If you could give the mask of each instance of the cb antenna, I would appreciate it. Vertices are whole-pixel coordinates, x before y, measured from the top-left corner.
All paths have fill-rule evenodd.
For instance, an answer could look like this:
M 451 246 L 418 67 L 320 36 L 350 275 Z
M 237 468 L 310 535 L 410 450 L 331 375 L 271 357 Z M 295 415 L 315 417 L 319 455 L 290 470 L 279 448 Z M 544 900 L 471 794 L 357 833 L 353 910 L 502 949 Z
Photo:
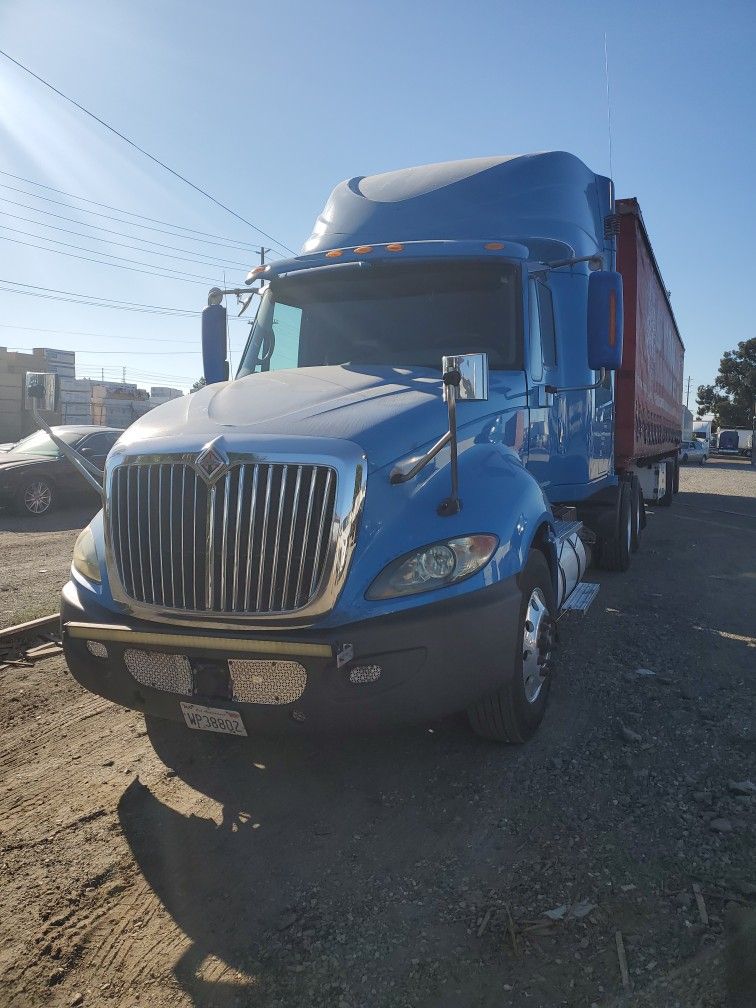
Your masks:
M 605 30 L 604 37 L 604 54 L 605 58 L 604 63 L 605 74 L 606 92 L 608 132 L 609 173 L 610 177 L 614 182 L 612 158 L 612 135 L 611 112 L 610 87 L 607 34 Z

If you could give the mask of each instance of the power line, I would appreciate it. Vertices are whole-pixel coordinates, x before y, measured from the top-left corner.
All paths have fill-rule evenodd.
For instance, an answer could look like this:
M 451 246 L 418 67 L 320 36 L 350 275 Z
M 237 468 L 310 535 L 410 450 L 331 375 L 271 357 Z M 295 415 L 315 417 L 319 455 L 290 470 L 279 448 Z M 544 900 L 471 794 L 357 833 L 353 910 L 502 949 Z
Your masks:
M 81 304 L 88 306 L 182 317 L 200 315 L 199 311 L 148 305 L 114 299 L 102 298 L 96 295 L 88 295 L 37 286 L 0 278 L 0 283 L 11 284 L 15 287 L 32 288 L 31 290 L 17 290 L 10 287 L 0 288 L 5 292 L 27 295 L 48 300 L 53 300 Z
M 86 354 L 99 356 L 104 355 L 116 355 L 122 357 L 127 353 L 138 354 L 140 358 L 144 356 L 153 356 L 170 357 L 178 355 L 188 355 L 199 356 L 202 350 L 181 350 L 153 351 L 131 350 L 133 351 L 120 350 L 116 351 L 100 350 L 86 350 L 77 348 L 63 347 L 46 347 L 42 349 L 60 350 L 69 351 L 75 354 Z M 16 346 L 15 344 L 11 349 L 15 352 L 30 352 L 35 348 Z
M 86 306 L 176 317 L 193 317 L 202 314 L 199 310 L 172 308 L 106 298 L 99 296 L 48 288 L 0 278 L 0 283 L 14 286 L 0 287 L 0 291 L 45 299 L 77 304 Z M 241 319 L 234 317 L 229 320 L 249 324 L 249 319 Z M 19 287 L 28 288 L 23 290 L 13 289 Z
M 6 322 L 0 322 L 0 328 L 7 328 L 22 332 L 28 332 L 51 333 L 61 335 L 72 335 L 96 338 L 144 342 L 178 343 L 183 345 L 187 342 L 178 338 L 172 339 L 164 339 L 151 336 L 139 337 L 131 337 L 118 334 L 98 333 L 83 331 L 77 331 L 24 326 Z M 136 350 L 132 352 L 140 352 Z
M 54 204 L 80 213 L 84 213 L 124 225 L 166 235 L 184 240 L 191 240 L 202 244 L 219 246 L 227 249 L 228 243 L 206 239 L 194 238 L 189 235 L 184 235 L 147 225 L 125 220 L 85 208 L 75 207 L 65 203 L 53 200 L 7 186 L 0 182 L 0 187 L 24 194 L 32 198 L 44 200 Z M 10 199 L 4 196 L 0 196 L 0 201 L 44 215 L 88 227 L 91 229 L 109 231 L 109 229 L 47 210 Z M 250 251 L 259 252 L 259 246 L 250 246 Z M 248 250 L 244 248 L 231 249 L 241 252 Z M 148 239 L 139 239 L 139 235 L 132 235 L 136 239 L 146 241 Z
M 42 221 L 38 221 L 15 214 L 3 212 L 4 217 L 28 223 L 91 240 L 155 255 L 162 255 L 164 253 L 120 242 L 115 242 L 107 237 L 101 237 L 68 229 Z M 219 257 L 197 252 L 193 256 L 201 256 L 201 259 L 170 255 L 165 258 L 191 262 L 205 266 L 231 266 L 248 269 L 250 264 L 226 260 Z M 132 238 L 147 244 L 155 245 L 161 249 L 192 253 L 191 249 L 181 248 L 109 229 L 103 228 L 99 229 L 116 236 Z M 80 222 L 81 226 L 90 227 L 86 223 Z M 203 263 L 202 259 L 212 261 Z
M 183 277 L 195 280 L 203 280 L 212 282 L 213 278 L 195 274 L 179 269 L 175 269 L 169 266 L 162 266 L 156 263 L 143 262 L 129 257 L 125 257 L 76 245 L 72 243 L 31 233 L 22 229 L 14 228 L 0 223 L 0 228 L 6 231 L 26 237 L 33 237 L 38 240 L 80 251 L 92 253 L 135 265 L 147 267 L 153 269 L 159 269 L 167 273 L 178 273 Z M 47 251 L 58 253 L 59 249 L 47 249 Z M 0 235 L 3 240 L 16 240 Z M 114 263 L 107 263 L 107 265 L 117 265 Z M 208 266 L 211 264 L 199 264 Z
M 0 240 L 7 241 L 17 244 L 88 262 L 92 262 L 101 265 L 124 269 L 134 272 L 170 280 L 180 280 L 186 282 L 195 283 L 199 280 L 211 283 L 215 282 L 214 278 L 190 275 L 182 276 L 173 275 L 163 272 L 156 272 L 118 263 L 108 262 L 104 260 L 75 254 L 57 249 L 52 249 L 21 240 L 0 235 Z
M 153 223 L 159 224 L 205 238 L 217 239 L 224 245 L 235 244 L 240 245 L 252 250 L 259 251 L 259 245 L 239 239 L 206 232 L 154 218 L 75 194 L 70 193 L 0 169 L 0 174 L 13 179 L 77 200 Z M 21 189 L 0 183 L 1 187 L 61 206 L 69 206 L 69 204 L 47 198 L 34 193 L 29 193 Z M 74 207 L 68 207 L 80 212 L 95 213 L 84 208 Z M 199 238 L 191 239 L 187 235 L 187 240 L 200 240 Z M 132 224 L 128 220 L 121 223 Z M 135 224 L 131 226 L 141 226 Z
M 43 78 L 35 73 L 22 63 L 10 56 L 7 52 L 0 50 L 1 55 L 60 97 L 75 107 L 175 177 L 180 180 L 243 223 L 294 255 L 293 250 L 226 205 L 210 193 L 184 176 L 150 153 L 79 103 L 65 94 Z

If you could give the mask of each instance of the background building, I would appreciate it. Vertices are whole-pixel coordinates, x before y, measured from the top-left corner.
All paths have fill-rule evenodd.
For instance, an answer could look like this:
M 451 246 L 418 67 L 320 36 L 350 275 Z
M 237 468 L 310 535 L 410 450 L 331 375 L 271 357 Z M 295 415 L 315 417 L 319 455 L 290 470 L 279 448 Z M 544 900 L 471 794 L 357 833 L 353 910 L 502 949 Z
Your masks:
M 58 407 L 55 412 L 47 414 L 46 419 L 51 424 L 96 424 L 125 428 L 149 410 L 184 394 L 181 390 L 172 387 L 156 386 L 147 391 L 132 383 L 100 381 L 76 377 L 75 352 L 49 348 L 35 348 L 30 352 L 10 351 L 0 346 L 0 443 L 16 441 L 37 428 L 30 410 L 26 408 L 24 400 L 25 375 L 30 372 L 56 373 L 59 387 Z

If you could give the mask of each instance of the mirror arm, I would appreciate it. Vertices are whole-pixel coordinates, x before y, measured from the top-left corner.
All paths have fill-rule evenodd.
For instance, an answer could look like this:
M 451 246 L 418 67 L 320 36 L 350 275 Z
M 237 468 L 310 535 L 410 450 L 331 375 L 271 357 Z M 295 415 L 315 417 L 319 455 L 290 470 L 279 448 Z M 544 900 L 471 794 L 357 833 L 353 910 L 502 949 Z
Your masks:
M 598 381 L 592 384 L 588 385 L 572 387 L 559 387 L 551 385 L 546 385 L 545 390 L 547 394 L 557 394 L 569 392 L 593 390 L 601 386 L 604 382 L 606 378 L 607 372 L 607 368 L 600 368 L 600 377 Z
M 451 481 L 451 495 L 440 503 L 437 510 L 440 516 L 449 516 L 459 513 L 463 504 L 459 498 L 458 475 L 458 452 L 456 414 L 457 391 L 461 381 L 461 372 L 455 368 L 444 373 L 443 381 L 446 388 L 449 424 L 450 463 Z
M 32 412 L 36 422 L 48 435 L 84 478 L 100 496 L 103 496 L 103 489 L 104 473 L 98 469 L 81 456 L 64 441 L 56 435 L 38 411 L 34 402 Z
M 448 430 L 433 446 L 430 450 L 415 463 L 409 470 L 405 471 L 395 468 L 390 475 L 390 484 L 395 485 L 405 483 L 413 478 L 450 442 L 451 434 Z

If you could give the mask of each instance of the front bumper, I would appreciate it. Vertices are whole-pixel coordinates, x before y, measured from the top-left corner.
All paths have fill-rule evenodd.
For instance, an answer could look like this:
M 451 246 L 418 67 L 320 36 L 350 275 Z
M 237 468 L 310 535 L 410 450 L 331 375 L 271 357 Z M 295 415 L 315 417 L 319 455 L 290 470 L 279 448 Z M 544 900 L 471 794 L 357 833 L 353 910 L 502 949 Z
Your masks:
M 367 730 L 395 723 L 424 721 L 459 711 L 499 686 L 514 658 L 521 596 L 515 577 L 479 591 L 394 614 L 323 631 L 301 630 L 276 633 L 196 630 L 124 618 L 96 604 L 71 580 L 62 590 L 63 647 L 70 672 L 87 689 L 121 705 L 160 717 L 182 721 L 181 700 L 239 711 L 248 733 L 260 730 L 346 729 Z M 295 661 L 306 669 L 306 683 L 302 694 L 291 703 L 244 703 L 232 698 L 227 660 L 240 658 Z M 154 688 L 132 678 L 123 658 L 127 648 L 186 656 L 193 669 L 191 696 Z M 381 677 L 375 682 L 352 683 L 348 675 L 356 666 L 381 667 Z M 94 657 L 86 644 L 89 639 L 106 645 L 108 657 Z M 352 646 L 354 658 L 338 667 L 337 655 L 346 643 Z

